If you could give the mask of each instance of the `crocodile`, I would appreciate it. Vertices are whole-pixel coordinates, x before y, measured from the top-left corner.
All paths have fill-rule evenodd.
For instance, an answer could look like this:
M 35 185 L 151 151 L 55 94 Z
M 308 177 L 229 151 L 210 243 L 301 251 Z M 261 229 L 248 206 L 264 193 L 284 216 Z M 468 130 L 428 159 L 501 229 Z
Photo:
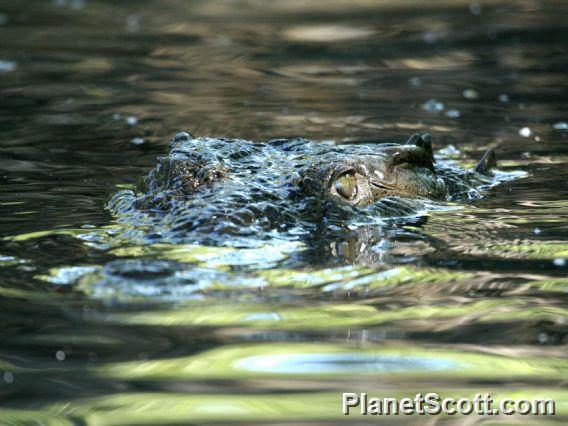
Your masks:
M 159 158 L 155 167 L 131 190 L 123 190 L 113 195 L 106 207 L 122 222 L 142 230 L 145 239 L 150 241 L 193 242 L 217 245 L 232 244 L 237 246 L 276 237 L 298 239 L 314 234 L 317 229 L 341 230 L 354 220 L 370 223 L 384 218 L 411 216 L 436 202 L 475 197 L 496 182 L 492 170 L 496 165 L 494 150 L 488 150 L 474 169 L 464 169 L 434 158 L 431 137 L 427 134 L 414 134 L 405 143 L 347 144 L 316 143 L 302 138 L 280 139 L 259 142 L 237 139 L 201 137 L 195 138 L 188 132 L 179 132 L 171 141 L 169 154 Z

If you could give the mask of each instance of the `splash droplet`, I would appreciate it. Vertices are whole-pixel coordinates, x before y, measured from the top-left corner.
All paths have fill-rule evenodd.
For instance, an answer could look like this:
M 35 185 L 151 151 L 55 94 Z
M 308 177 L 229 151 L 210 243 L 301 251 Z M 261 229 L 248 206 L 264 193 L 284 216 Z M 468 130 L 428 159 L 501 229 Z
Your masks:
M 448 109 L 446 113 L 446 116 L 450 118 L 457 118 L 461 115 L 459 110 L 455 109 Z
M 5 73 L 14 71 L 17 67 L 17 66 L 16 62 L 7 60 L 0 60 L 0 73 Z
M 474 89 L 467 89 L 463 91 L 463 96 L 467 99 L 473 100 L 474 99 L 478 99 L 479 97 L 479 93 Z
M 4 382 L 8 384 L 9 384 L 13 383 L 14 379 L 14 375 L 10 372 L 4 372 L 3 377 Z
M 140 137 L 136 137 L 132 139 L 131 142 L 134 145 L 141 145 L 145 143 L 145 139 Z
M 422 85 L 422 79 L 418 77 L 411 77 L 409 81 L 411 85 L 417 87 Z
M 470 12 L 474 15 L 478 15 L 482 13 L 482 7 L 480 3 L 476 1 L 472 1 L 469 6 Z
M 438 113 L 444 110 L 444 105 L 442 102 L 438 101 L 435 99 L 428 99 L 422 106 L 423 109 L 430 113 Z

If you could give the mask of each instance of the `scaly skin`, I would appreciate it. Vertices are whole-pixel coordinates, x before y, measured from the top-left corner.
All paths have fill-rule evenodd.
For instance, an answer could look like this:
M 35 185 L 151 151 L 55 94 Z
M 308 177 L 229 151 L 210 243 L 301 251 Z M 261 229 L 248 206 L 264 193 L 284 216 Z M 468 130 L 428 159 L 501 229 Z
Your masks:
M 435 164 L 429 135 L 413 135 L 406 144 L 331 145 L 313 143 L 303 139 L 282 139 L 259 143 L 247 141 L 211 138 L 194 138 L 182 131 L 171 142 L 171 151 L 168 156 L 159 158 L 157 166 L 143 179 L 135 191 L 122 191 L 111 199 L 108 208 L 127 222 L 151 228 L 153 237 L 172 240 L 187 239 L 200 232 L 215 242 L 225 235 L 262 237 L 272 230 L 308 233 L 317 225 L 328 221 L 335 222 L 361 214 L 388 215 L 410 215 L 420 207 L 420 200 L 449 200 L 491 183 L 491 178 L 477 171 Z M 477 170 L 485 172 L 493 165 L 488 158 Z

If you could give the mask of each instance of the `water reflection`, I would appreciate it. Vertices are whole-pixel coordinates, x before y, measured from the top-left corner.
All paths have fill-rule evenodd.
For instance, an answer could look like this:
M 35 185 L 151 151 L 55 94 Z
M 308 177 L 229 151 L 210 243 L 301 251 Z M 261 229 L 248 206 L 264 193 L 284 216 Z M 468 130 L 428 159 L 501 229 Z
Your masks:
M 0 415 L 3 422 L 60 424 L 255 423 L 345 423 L 338 406 L 340 392 L 355 390 L 401 398 L 429 388 L 457 398 L 486 391 L 498 397 L 556 398 L 559 413 L 553 420 L 564 421 L 568 396 L 562 386 L 566 370 L 568 192 L 566 188 L 566 6 L 560 2 L 383 1 L 191 2 L 26 1 L 6 0 L 0 4 L 0 324 Z M 470 166 L 488 146 L 496 148 L 503 171 L 523 170 L 527 175 L 489 190 L 483 198 L 394 223 L 361 223 L 347 235 L 314 235 L 296 244 L 243 249 L 167 244 L 146 245 L 134 231 L 125 234 L 104 208 L 109 194 L 132 187 L 167 149 L 167 140 L 182 128 L 203 136 L 224 136 L 257 140 L 296 136 L 341 143 L 403 141 L 414 131 L 432 132 L 443 155 Z M 515 418 L 515 422 L 532 424 L 532 418 Z
M 343 374 L 369 372 L 388 371 L 389 373 L 403 371 L 434 371 L 448 369 L 454 366 L 451 362 L 447 362 L 441 359 L 424 359 L 413 357 L 390 357 L 344 354 L 340 355 L 324 354 L 294 354 L 290 355 L 257 356 L 244 359 L 238 362 L 236 367 L 253 371 L 278 373 L 309 374 L 338 373 Z

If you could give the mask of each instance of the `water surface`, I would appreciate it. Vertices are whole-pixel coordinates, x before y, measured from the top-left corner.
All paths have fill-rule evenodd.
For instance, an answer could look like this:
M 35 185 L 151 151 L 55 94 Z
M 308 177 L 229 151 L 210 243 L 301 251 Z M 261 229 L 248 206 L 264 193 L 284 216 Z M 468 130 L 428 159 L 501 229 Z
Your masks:
M 232 423 L 330 424 L 348 421 L 340 413 L 341 392 L 367 392 L 376 396 L 401 397 L 429 391 L 455 397 L 486 393 L 524 398 L 556 398 L 559 422 L 566 421 L 568 208 L 567 5 L 560 1 L 474 2 L 322 2 L 204 1 L 4 0 L 0 7 L 0 418 L 10 424 L 81 424 Z M 143 243 L 108 213 L 104 204 L 115 191 L 133 186 L 168 149 L 168 140 L 182 128 L 200 136 L 222 136 L 255 140 L 300 136 L 327 143 L 402 142 L 413 132 L 431 132 L 437 153 L 470 167 L 488 147 L 495 147 L 502 171 L 519 176 L 491 189 L 483 198 L 445 206 L 402 221 L 355 224 L 352 235 L 322 246 L 277 239 L 249 248 Z

